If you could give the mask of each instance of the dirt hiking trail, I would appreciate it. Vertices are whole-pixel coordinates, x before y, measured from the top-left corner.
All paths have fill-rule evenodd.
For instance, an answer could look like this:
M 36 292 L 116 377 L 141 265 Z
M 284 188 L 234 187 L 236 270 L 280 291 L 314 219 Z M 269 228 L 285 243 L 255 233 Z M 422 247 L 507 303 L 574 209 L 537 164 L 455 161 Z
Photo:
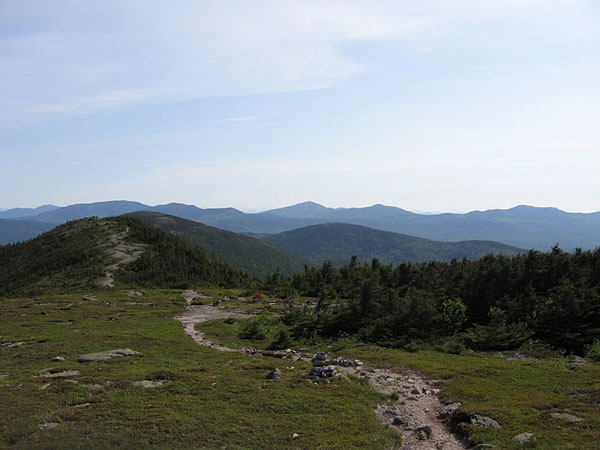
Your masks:
M 398 399 L 394 402 L 377 405 L 375 413 L 380 423 L 390 426 L 402 435 L 402 444 L 398 450 L 459 450 L 467 448 L 464 443 L 451 433 L 445 424 L 438 416 L 443 406 L 439 398 L 439 389 L 435 388 L 436 380 L 429 381 L 417 372 L 395 368 L 381 368 L 368 365 L 361 365 L 353 367 L 337 367 L 347 374 L 368 380 L 370 386 L 376 391 L 389 396 L 396 392 Z M 203 334 L 195 330 L 195 325 L 203 322 L 231 317 L 245 319 L 253 316 L 208 305 L 192 305 L 193 300 L 212 298 L 187 289 L 182 294 L 187 304 L 186 312 L 174 318 L 183 324 L 185 332 L 197 343 L 224 352 L 237 352 L 268 357 L 270 352 L 262 352 L 252 349 L 235 349 L 217 344 L 205 338 Z M 296 360 L 310 361 L 313 356 L 294 353 L 290 357 Z
M 121 265 L 125 265 L 135 261 L 140 258 L 148 246 L 146 244 L 132 243 L 126 243 L 125 239 L 129 232 L 129 228 L 119 233 L 113 233 L 108 235 L 108 241 L 104 250 L 107 256 L 113 260 L 113 264 L 106 267 L 105 277 L 99 280 L 98 283 L 101 287 L 114 287 L 114 271 L 118 270 Z

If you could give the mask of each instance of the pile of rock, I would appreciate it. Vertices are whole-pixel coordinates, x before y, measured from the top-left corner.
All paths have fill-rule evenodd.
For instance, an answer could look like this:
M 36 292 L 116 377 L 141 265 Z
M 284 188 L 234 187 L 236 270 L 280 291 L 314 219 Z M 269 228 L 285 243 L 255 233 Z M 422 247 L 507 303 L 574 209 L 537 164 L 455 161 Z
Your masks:
M 314 355 L 312 359 L 313 365 L 317 367 L 328 366 L 354 367 L 356 367 L 364 364 L 360 360 L 350 360 L 339 358 L 329 359 L 326 353 L 321 352 Z
M 331 366 L 313 366 L 309 372 L 306 377 L 310 379 L 324 379 L 328 381 L 332 380 L 338 375 L 335 366 L 329 365 Z
M 321 352 L 316 354 L 312 359 L 313 366 L 309 372 L 306 376 L 310 379 L 324 379 L 328 381 L 332 380 L 337 376 L 337 372 L 334 365 L 327 364 L 328 362 L 326 354 Z
M 314 355 L 311 360 L 313 365 L 310 371 L 306 376 L 311 379 L 324 379 L 329 381 L 335 378 L 338 374 L 335 366 L 348 367 L 355 367 L 364 364 L 358 360 L 348 360 L 340 358 L 329 359 L 326 353 L 321 352 Z

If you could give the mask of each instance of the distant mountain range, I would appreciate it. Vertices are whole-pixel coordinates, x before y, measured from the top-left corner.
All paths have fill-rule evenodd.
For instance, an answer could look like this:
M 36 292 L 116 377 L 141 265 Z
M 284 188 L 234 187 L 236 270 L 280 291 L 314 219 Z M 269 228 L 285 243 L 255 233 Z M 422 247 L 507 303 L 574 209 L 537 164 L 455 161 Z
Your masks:
M 180 217 L 229 231 L 260 236 L 279 233 L 313 225 L 328 223 L 347 223 L 439 241 L 454 242 L 469 240 L 480 240 L 501 242 L 518 248 L 548 250 L 557 243 L 565 250 L 571 251 L 578 247 L 585 249 L 593 249 L 600 245 L 600 213 L 568 213 L 555 208 L 540 208 L 529 206 L 519 206 L 504 210 L 475 211 L 464 214 L 417 214 L 395 207 L 376 205 L 364 208 L 330 208 L 311 202 L 307 202 L 296 205 L 258 213 L 248 214 L 233 208 L 218 208 L 202 209 L 195 206 L 176 203 L 154 206 L 145 205 L 141 203 L 124 201 L 112 201 L 98 203 L 73 205 L 61 208 L 47 206 L 45 211 L 35 213 L 31 210 L 10 210 L 0 213 L 0 218 L 16 218 L 19 211 L 26 211 L 18 217 L 28 220 L 59 224 L 71 220 L 89 216 L 107 217 L 137 211 L 153 211 Z M 8 242 L 1 234 L 0 242 Z
M 262 241 L 245 235 L 227 231 L 212 227 L 193 221 L 156 212 L 143 211 L 126 214 L 128 216 L 156 226 L 173 233 L 214 255 L 219 259 L 254 276 L 265 276 L 278 270 L 286 275 L 302 271 L 305 263 L 302 259 L 285 250 Z
M 56 224 L 29 220 L 5 219 L 0 219 L 0 244 L 10 243 L 22 241 L 32 238 L 46 231 L 50 230 L 56 226 Z
M 381 262 L 398 264 L 409 261 L 420 262 L 436 260 L 441 261 L 449 261 L 455 258 L 460 259 L 466 257 L 472 260 L 477 260 L 490 253 L 507 255 L 508 256 L 526 252 L 521 249 L 491 241 L 467 241 L 452 243 L 434 241 L 392 232 L 383 231 L 357 225 L 337 223 L 330 223 L 305 227 L 264 238 L 267 242 L 285 249 L 314 263 L 321 263 L 328 260 L 339 266 L 347 264 L 352 256 L 356 256 L 362 261 L 368 262 L 377 257 Z
M 16 208 L 10 209 L 0 210 L 0 219 L 10 219 L 30 217 L 59 208 L 59 207 L 52 205 L 44 205 L 37 208 Z

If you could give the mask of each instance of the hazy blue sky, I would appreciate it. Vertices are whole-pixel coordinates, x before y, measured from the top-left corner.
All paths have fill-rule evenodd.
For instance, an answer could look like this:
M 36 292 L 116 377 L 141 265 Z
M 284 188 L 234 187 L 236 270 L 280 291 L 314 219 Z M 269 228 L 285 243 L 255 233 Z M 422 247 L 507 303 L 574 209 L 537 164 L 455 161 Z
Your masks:
M 361 206 L 382 203 L 420 211 L 457 211 L 508 207 L 523 203 L 579 211 L 600 211 L 600 2 L 593 0 L 331 0 L 181 1 L 0 0 L 0 207 L 29 206 L 126 199 L 155 204 L 174 201 L 197 204 L 202 207 L 233 206 L 245 209 L 265 208 L 311 200 L 331 206 Z

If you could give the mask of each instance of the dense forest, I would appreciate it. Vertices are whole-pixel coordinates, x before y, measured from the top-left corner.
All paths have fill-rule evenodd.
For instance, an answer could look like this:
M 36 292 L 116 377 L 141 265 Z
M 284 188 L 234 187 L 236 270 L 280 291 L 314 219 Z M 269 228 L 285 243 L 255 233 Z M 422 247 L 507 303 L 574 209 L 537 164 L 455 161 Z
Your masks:
M 208 226 L 201 223 L 173 216 L 151 211 L 143 211 L 126 214 L 128 216 L 152 225 L 178 236 L 196 245 L 207 252 L 214 255 L 220 260 L 253 276 L 264 277 L 278 270 L 288 274 L 301 272 L 305 261 L 287 251 L 262 241 L 258 239 Z
M 407 347 L 423 342 L 437 341 L 458 352 L 465 347 L 484 350 L 514 349 L 527 342 L 533 342 L 574 353 L 581 353 L 600 336 L 600 249 L 568 253 L 555 246 L 548 254 L 535 251 L 511 257 L 489 255 L 478 261 L 455 260 L 451 262 L 405 263 L 396 266 L 381 264 L 376 258 L 369 264 L 362 264 L 354 257 L 348 265 L 338 269 L 327 262 L 319 268 L 306 267 L 303 274 L 291 277 L 274 274 L 266 281 L 265 290 L 283 297 L 297 295 L 319 298 L 315 313 L 294 309 L 283 319 L 295 339 L 317 335 L 325 337 L 352 335 L 364 340 L 390 346 Z
M 117 272 L 117 278 L 121 283 L 136 286 L 186 288 L 190 286 L 207 286 L 215 285 L 229 287 L 239 286 L 249 282 L 249 278 L 245 273 L 222 262 L 209 253 L 190 242 L 150 224 L 141 221 L 131 217 L 123 216 L 111 219 L 129 228 L 128 240 L 138 243 L 148 244 L 150 248 L 145 251 L 139 259 L 125 266 Z

